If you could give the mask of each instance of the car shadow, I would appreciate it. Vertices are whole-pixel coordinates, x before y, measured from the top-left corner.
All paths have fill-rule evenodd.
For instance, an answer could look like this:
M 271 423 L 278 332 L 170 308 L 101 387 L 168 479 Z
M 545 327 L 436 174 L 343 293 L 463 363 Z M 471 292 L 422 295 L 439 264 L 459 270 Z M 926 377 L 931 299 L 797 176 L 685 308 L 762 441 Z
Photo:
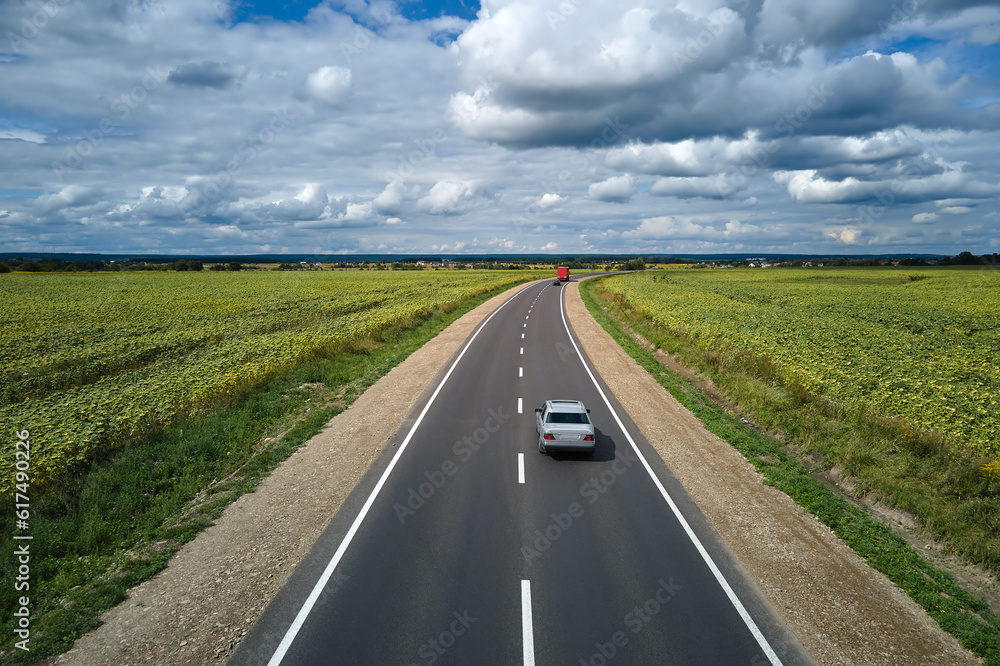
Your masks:
M 594 451 L 592 454 L 568 451 L 549 451 L 548 455 L 553 459 L 558 461 L 567 460 L 565 461 L 579 460 L 603 462 L 611 461 L 615 459 L 616 451 L 616 445 L 614 439 L 608 435 L 604 434 L 600 429 L 595 427 L 595 437 L 596 443 Z

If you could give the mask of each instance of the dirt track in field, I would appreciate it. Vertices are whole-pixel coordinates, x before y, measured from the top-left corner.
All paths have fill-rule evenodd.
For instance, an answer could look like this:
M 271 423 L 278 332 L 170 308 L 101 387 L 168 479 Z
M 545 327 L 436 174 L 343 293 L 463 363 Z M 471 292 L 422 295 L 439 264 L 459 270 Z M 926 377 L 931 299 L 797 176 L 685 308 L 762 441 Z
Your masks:
M 93 665 L 222 663 L 228 657 L 310 547 L 435 376 L 480 321 L 516 290 L 511 290 L 469 312 L 367 390 L 357 401 L 285 462 L 257 490 L 231 504 L 213 526 L 184 546 L 161 574 L 131 590 L 126 601 L 104 615 L 104 625 L 80 639 L 69 652 L 46 663 Z M 974 664 L 981 663 L 941 629 L 911 599 L 863 561 L 824 526 L 779 491 L 762 485 L 760 476 L 736 450 L 707 431 L 617 345 L 589 315 L 579 298 L 576 283 L 569 283 L 566 296 L 570 321 L 599 373 L 728 546 L 740 565 L 819 664 Z

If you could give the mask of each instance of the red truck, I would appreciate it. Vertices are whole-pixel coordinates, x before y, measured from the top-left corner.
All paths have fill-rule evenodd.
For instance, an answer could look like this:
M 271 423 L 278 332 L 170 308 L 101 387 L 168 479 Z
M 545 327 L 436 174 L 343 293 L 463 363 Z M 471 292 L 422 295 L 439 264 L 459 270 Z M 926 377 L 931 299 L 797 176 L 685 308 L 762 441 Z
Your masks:
M 569 271 L 568 267 L 557 267 L 557 277 L 560 282 L 568 282 L 570 278 L 569 277 Z

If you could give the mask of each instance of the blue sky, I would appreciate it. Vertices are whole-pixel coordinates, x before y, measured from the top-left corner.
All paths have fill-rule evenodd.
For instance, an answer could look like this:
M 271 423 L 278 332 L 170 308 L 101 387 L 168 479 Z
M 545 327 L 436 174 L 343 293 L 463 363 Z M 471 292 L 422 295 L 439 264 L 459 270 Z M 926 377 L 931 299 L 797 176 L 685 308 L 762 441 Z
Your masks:
M 484 0 L 484 6 L 458 0 L 434 3 L 352 0 L 313 2 L 9 0 L 0 8 L 0 151 L 0 251 L 121 252 L 215 254 L 302 252 L 347 253 L 815 253 L 830 254 L 995 252 L 1000 244 L 1000 9 L 995 2 L 864 0 L 721 0 L 600 3 L 581 0 Z
M 240 3 L 235 10 L 235 18 L 237 22 L 271 19 L 282 21 L 302 21 L 306 16 L 308 11 L 319 4 L 313 0 L 286 0 L 282 2 L 266 1 Z M 425 2 L 413 1 L 398 4 L 398 12 L 408 20 L 420 20 L 447 15 L 459 17 L 468 20 L 474 20 L 480 4 L 472 0 L 442 0 L 435 2 Z

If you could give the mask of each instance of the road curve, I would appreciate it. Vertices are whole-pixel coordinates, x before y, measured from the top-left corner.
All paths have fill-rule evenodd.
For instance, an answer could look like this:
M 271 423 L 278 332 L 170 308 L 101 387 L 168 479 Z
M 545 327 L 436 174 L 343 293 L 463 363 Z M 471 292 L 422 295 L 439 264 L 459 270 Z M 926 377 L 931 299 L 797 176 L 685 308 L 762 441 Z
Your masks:
M 232 664 L 665 664 L 776 664 L 811 663 L 755 588 L 741 574 L 713 532 L 585 360 L 565 320 L 560 288 L 543 281 L 520 290 L 479 326 L 359 484 L 311 551 L 235 652 Z M 533 410 L 548 398 L 579 399 L 589 407 L 597 430 L 597 449 L 593 457 L 538 453 Z

